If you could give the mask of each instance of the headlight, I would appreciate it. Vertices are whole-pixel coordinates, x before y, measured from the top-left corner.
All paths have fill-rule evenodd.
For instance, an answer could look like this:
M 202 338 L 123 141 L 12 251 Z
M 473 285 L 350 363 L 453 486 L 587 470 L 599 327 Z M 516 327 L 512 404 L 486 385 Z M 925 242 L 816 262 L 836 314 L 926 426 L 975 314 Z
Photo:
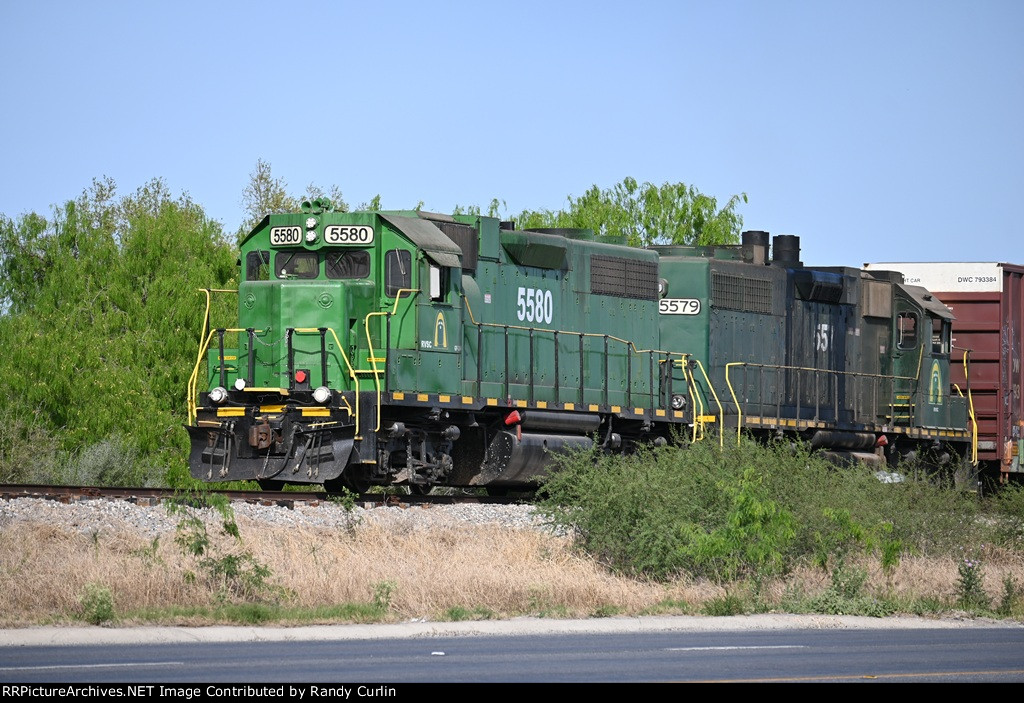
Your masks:
M 314 217 L 308 217 L 305 222 L 306 228 L 311 230 L 315 228 L 318 224 L 318 220 Z
M 672 396 L 671 403 L 671 407 L 675 410 L 681 410 L 686 407 L 687 401 L 685 396 L 680 394 L 676 394 Z
M 210 391 L 208 396 L 210 401 L 215 404 L 221 404 L 227 400 L 228 394 L 227 390 L 224 388 L 219 386 Z
M 243 391 L 246 386 L 246 382 L 244 378 L 238 378 L 234 384 L 234 388 L 239 391 Z
M 327 402 L 331 399 L 332 391 L 325 386 L 320 386 L 314 390 L 313 397 L 316 402 L 322 404 Z

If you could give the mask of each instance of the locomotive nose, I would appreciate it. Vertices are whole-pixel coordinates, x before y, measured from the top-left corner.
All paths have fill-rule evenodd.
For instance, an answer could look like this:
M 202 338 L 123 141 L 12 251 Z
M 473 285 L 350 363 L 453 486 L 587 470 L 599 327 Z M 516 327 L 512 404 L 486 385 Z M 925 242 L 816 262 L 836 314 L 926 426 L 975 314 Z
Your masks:
M 258 387 L 275 388 L 338 386 L 345 378 L 341 356 L 348 346 L 350 334 L 344 284 L 340 282 L 322 281 L 271 280 L 243 283 L 240 289 L 240 327 L 258 331 L 252 336 L 251 351 L 253 361 L 244 377 L 247 384 Z

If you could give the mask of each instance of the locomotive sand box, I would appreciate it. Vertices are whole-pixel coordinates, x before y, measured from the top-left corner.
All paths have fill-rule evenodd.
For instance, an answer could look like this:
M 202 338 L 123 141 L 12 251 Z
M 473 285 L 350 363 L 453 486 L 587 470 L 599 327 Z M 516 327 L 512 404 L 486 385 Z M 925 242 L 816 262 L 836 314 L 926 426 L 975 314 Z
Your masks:
M 398 484 L 423 492 L 435 485 L 481 486 L 495 492 L 531 485 L 559 451 L 596 445 L 611 452 L 683 440 L 735 441 L 740 434 L 799 437 L 831 456 L 889 466 L 916 455 L 951 475 L 974 459 L 968 388 L 950 382 L 951 366 L 968 363 L 951 346 L 952 312 L 923 288 L 905 284 L 901 273 L 841 267 L 806 267 L 801 263 L 798 237 L 760 232 L 744 232 L 742 245 L 707 247 L 657 246 L 642 250 L 586 230 L 519 231 L 495 218 L 418 212 L 333 212 L 328 201 L 312 201 L 299 213 L 267 216 L 241 244 L 239 290 L 207 292 L 207 324 L 189 390 L 192 476 L 207 481 L 249 479 L 268 487 L 289 483 L 322 483 L 329 489 Z M 219 295 L 237 296 L 237 323 L 210 327 L 210 300 Z

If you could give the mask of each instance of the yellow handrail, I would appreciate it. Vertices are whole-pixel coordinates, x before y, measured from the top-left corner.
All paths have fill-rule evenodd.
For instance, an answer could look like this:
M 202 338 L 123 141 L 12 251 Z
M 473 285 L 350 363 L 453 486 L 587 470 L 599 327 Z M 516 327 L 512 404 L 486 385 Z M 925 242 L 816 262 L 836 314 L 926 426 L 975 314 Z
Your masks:
M 419 293 L 418 289 L 403 289 L 397 290 L 393 308 L 391 312 L 381 311 L 368 313 L 364 319 L 364 325 L 367 342 L 369 357 L 375 382 L 377 403 L 375 432 L 380 430 L 381 414 L 381 395 L 380 376 L 382 372 L 377 366 L 377 360 L 370 333 L 370 317 L 393 315 L 397 314 L 398 305 L 403 293 Z M 384 362 L 386 371 L 387 355 L 390 346 L 390 338 L 383 341 L 385 353 Z M 385 335 L 382 329 L 382 340 Z
M 192 424 L 195 420 L 197 409 L 196 403 L 197 391 L 198 375 L 200 367 L 214 335 L 219 328 L 211 328 L 205 340 L 201 343 L 197 361 L 190 376 L 188 385 L 189 423 Z M 244 328 L 223 328 L 224 333 L 235 333 L 248 331 Z M 220 363 L 223 364 L 224 359 L 220 359 Z
M 869 378 L 891 380 L 906 380 L 915 381 L 915 377 L 903 376 L 889 376 L 889 375 L 827 369 L 781 365 L 762 364 L 747 362 L 732 362 L 725 365 L 725 379 L 734 403 L 736 404 L 738 417 L 737 424 L 737 441 L 739 441 L 740 431 L 742 424 L 742 411 L 733 387 L 730 376 L 731 368 L 737 366 L 742 366 L 775 370 L 806 371 L 858 378 Z
M 608 335 L 575 331 L 493 323 L 485 323 L 477 321 L 472 311 L 471 305 L 467 297 L 462 295 L 472 325 L 479 327 L 489 327 L 499 329 L 513 329 L 525 331 L 543 332 L 547 333 L 573 335 L 585 338 L 607 339 L 621 343 L 627 346 L 633 355 L 650 354 L 668 355 L 670 362 L 674 355 L 682 359 L 688 357 L 688 353 L 655 349 L 638 349 L 632 341 L 620 338 L 613 335 Z M 477 380 L 482 383 L 482 378 Z M 582 377 L 579 383 L 583 383 Z M 477 350 L 478 355 L 481 350 Z
M 326 330 L 330 332 L 333 337 L 339 353 L 344 362 L 354 386 L 355 400 L 355 416 L 354 439 L 362 439 L 360 432 L 360 425 L 359 380 L 357 376 L 357 372 L 354 370 L 334 329 L 327 326 Z M 320 328 L 294 328 L 292 332 L 303 334 L 320 334 Z
M 739 403 L 734 389 L 730 379 L 730 367 L 740 365 L 746 365 L 746 362 L 730 362 L 725 365 L 725 377 L 726 383 L 735 406 L 737 410 L 737 445 L 739 445 L 741 439 L 742 419 L 742 409 Z
M 711 394 L 719 408 L 719 428 L 720 446 L 724 448 L 724 410 L 719 399 L 701 362 L 699 359 L 693 359 L 701 371 L 703 377 Z
M 703 399 L 699 393 L 695 393 L 696 382 L 692 372 L 690 372 L 687 360 L 684 358 L 679 361 L 687 386 L 689 396 L 691 400 L 691 407 L 700 409 L 694 414 L 695 420 L 692 424 L 692 441 L 695 442 L 704 439 L 705 433 L 705 423 L 695 418 L 702 418 L 704 414 L 704 406 Z M 699 429 L 700 437 L 698 437 L 698 431 Z
M 196 403 L 198 375 L 202 362 L 217 328 L 212 328 L 200 348 L 196 363 L 189 380 L 188 390 L 189 396 L 189 425 L 193 424 L 197 416 L 197 407 Z M 333 328 L 327 328 L 333 337 L 339 353 L 354 384 L 355 400 L 355 438 L 360 439 L 359 395 L 360 391 L 358 378 Z M 301 334 L 319 334 L 319 328 L 294 328 L 293 332 Z M 223 328 L 224 333 L 234 333 L 247 332 L 247 328 Z M 255 330 L 255 333 L 261 333 L 265 330 Z M 250 348 L 249 353 L 254 354 L 255 350 Z
M 969 413 L 971 419 L 972 431 L 972 466 L 978 466 L 978 426 L 973 403 L 973 397 L 969 380 L 969 373 L 968 360 L 970 349 L 964 350 L 963 362 L 965 377 L 965 382 L 967 386 L 967 393 Z
M 237 289 L 205 289 L 199 289 L 205 296 L 205 309 L 203 319 L 203 325 L 200 336 L 201 341 L 207 333 L 207 326 L 209 321 L 211 304 L 211 293 L 238 293 Z M 187 409 L 190 425 L 195 418 L 196 410 L 195 405 L 194 378 L 190 377 L 189 385 L 187 387 Z M 193 376 L 198 375 L 198 368 L 201 363 L 203 355 L 205 350 L 201 344 Z

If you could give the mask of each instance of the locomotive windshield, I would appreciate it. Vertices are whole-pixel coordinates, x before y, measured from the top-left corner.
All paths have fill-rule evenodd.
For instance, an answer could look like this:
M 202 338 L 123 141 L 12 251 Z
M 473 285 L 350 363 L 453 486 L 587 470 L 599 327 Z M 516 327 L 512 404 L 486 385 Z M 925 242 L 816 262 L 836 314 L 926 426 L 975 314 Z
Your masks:
M 367 278 L 370 274 L 370 257 L 368 252 L 363 250 L 346 250 L 337 252 L 327 252 L 326 257 L 326 274 L 328 279 L 350 279 Z
M 278 278 L 316 278 L 319 273 L 319 265 L 317 253 L 296 251 L 292 252 L 284 251 L 276 253 L 275 262 L 275 271 Z

